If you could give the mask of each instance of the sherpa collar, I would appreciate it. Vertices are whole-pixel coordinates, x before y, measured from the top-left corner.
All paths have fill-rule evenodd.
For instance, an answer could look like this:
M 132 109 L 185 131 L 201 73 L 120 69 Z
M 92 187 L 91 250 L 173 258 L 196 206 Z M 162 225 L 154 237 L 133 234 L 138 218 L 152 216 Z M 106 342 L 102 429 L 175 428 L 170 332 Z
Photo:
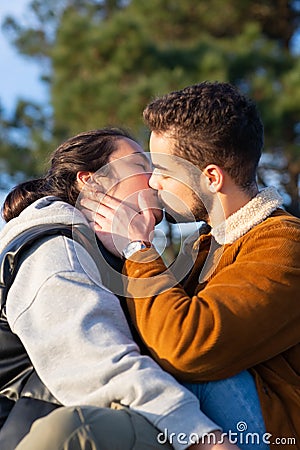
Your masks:
M 273 211 L 282 206 L 283 202 L 282 198 L 278 193 L 274 187 L 268 187 L 259 192 L 257 195 L 244 206 L 236 212 L 229 216 L 226 220 L 216 227 L 211 230 L 211 232 L 218 244 L 222 245 L 227 244 L 231 244 L 248 232 L 252 228 L 260 223 L 268 217 Z

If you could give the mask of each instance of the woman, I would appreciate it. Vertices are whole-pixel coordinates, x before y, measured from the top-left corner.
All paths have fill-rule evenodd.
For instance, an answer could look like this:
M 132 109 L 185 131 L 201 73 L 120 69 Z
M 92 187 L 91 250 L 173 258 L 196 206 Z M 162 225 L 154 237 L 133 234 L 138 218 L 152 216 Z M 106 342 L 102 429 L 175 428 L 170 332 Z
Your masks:
M 182 387 L 150 358 L 142 355 L 133 340 L 118 298 L 104 287 L 95 262 L 84 247 L 66 236 L 48 236 L 32 245 L 24 255 L 16 276 L 7 296 L 6 307 L 7 320 L 11 329 L 22 341 L 33 367 L 24 367 L 30 376 L 34 371 L 41 380 L 40 384 L 28 385 L 22 373 L 16 374 L 13 395 L 9 389 L 2 389 L 1 394 L 13 400 L 24 395 L 43 400 L 43 391 L 48 391 L 45 400 L 64 406 L 37 422 L 17 447 L 18 450 L 38 448 L 42 450 L 94 448 L 139 449 L 169 448 L 168 438 L 175 449 L 192 448 L 235 448 L 226 438 L 215 444 L 205 439 L 204 434 L 212 433 L 216 442 L 221 436 L 218 425 L 202 414 L 196 398 Z M 79 193 L 89 180 L 95 180 L 97 171 L 105 165 L 105 171 L 99 175 L 103 186 L 109 181 L 109 192 L 133 206 L 137 201 L 138 192 L 143 190 L 152 194 L 148 186 L 149 175 L 141 147 L 126 133 L 117 129 L 105 129 L 82 133 L 66 141 L 53 153 L 50 170 L 45 177 L 18 185 L 8 196 L 3 205 L 3 216 L 7 223 L 1 235 L 0 252 L 23 231 L 42 224 L 84 226 L 88 224 L 81 212 L 75 207 Z M 160 220 L 160 210 L 153 199 L 153 222 Z M 193 445 L 188 437 L 197 435 L 203 438 L 201 443 Z M 16 443 L 5 441 L 5 449 L 15 448 Z M 158 440 L 159 433 L 168 436 L 164 444 Z M 1 432 L 8 426 L 14 407 Z M 13 423 L 14 433 L 22 423 Z M 186 437 L 183 443 L 182 432 Z

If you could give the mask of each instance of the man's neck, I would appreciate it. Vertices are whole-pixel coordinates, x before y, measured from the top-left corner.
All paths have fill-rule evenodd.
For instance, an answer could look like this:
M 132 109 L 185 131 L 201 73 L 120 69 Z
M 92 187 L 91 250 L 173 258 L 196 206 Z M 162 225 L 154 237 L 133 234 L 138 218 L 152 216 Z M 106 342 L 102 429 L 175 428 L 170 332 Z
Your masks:
M 216 194 L 216 199 L 213 206 L 210 216 L 210 224 L 213 228 L 217 226 L 243 207 L 253 198 L 257 195 L 258 191 L 257 185 L 250 190 L 245 191 L 235 186 L 230 186 L 230 188 Z
M 246 233 L 255 226 L 259 224 L 272 214 L 277 209 L 281 207 L 283 202 L 282 198 L 274 187 L 269 187 L 262 190 L 249 201 L 242 206 L 236 211 L 229 215 L 226 220 L 212 228 L 211 233 L 219 245 L 231 244 Z

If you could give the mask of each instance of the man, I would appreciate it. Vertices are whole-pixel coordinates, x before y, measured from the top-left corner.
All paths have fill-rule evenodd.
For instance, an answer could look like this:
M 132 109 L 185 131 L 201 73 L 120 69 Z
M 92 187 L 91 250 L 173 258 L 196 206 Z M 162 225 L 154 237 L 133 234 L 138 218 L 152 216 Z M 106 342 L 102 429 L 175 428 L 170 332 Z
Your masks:
M 289 440 L 296 448 L 300 448 L 300 310 L 298 306 L 300 265 L 300 220 L 281 209 L 282 200 L 274 188 L 266 188 L 259 192 L 256 180 L 256 172 L 263 145 L 263 127 L 254 103 L 240 94 L 236 88 L 227 83 L 208 83 L 204 82 L 169 94 L 150 103 L 144 111 L 144 119 L 151 131 L 150 148 L 154 170 L 148 184 L 156 190 L 167 213 L 177 221 L 191 220 L 191 213 L 196 221 L 204 220 L 211 228 L 205 227 L 190 251 L 190 257 L 196 251 L 195 262 L 187 277 L 168 269 L 148 240 L 153 228 L 153 219 L 144 199 L 140 198 L 141 211 L 137 214 L 110 198 L 103 198 L 101 214 L 95 216 L 97 234 L 104 244 L 116 254 L 120 253 L 107 237 L 112 233 L 116 241 L 126 233 L 128 244 L 122 253 L 126 259 L 123 272 L 127 277 L 128 306 L 134 324 L 151 353 L 161 366 L 183 381 L 204 383 L 208 381 L 225 379 L 246 370 L 251 373 L 255 381 L 267 429 L 271 436 L 270 442 L 283 447 Z M 109 212 L 110 221 L 104 211 L 105 206 Z

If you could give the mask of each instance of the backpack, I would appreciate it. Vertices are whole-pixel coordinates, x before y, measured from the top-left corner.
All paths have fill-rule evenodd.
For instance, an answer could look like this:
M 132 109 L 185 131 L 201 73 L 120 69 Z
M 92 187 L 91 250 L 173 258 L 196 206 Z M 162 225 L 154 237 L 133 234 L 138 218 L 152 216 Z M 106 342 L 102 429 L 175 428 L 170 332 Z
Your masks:
M 8 291 L 14 280 L 23 255 L 36 242 L 48 236 L 62 235 L 74 240 L 85 247 L 96 263 L 99 271 L 101 272 L 101 261 L 99 249 L 95 248 L 95 236 L 91 229 L 84 225 L 42 224 L 25 231 L 12 240 L 0 255 L 0 448 L 7 450 L 13 450 L 29 431 L 32 424 L 35 420 L 48 414 L 55 409 L 62 406 L 42 382 L 35 371 L 23 345 L 17 335 L 12 332 L 7 321 L 6 310 L 6 302 Z

